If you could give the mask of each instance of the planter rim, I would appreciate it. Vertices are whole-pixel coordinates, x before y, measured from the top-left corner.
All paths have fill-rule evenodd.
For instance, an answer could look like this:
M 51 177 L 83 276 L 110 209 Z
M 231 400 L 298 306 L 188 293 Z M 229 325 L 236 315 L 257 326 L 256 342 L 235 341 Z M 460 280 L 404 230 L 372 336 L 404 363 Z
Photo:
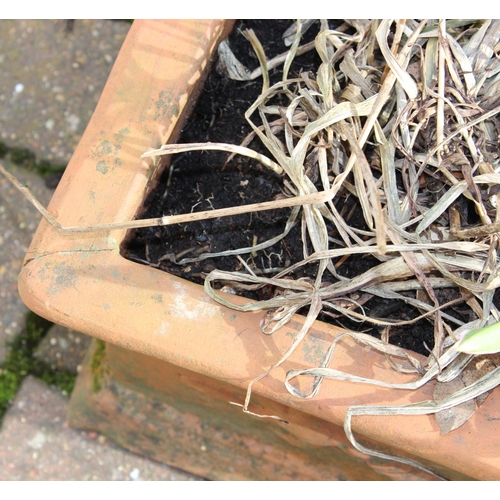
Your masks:
M 27 253 L 19 281 L 19 291 L 24 302 L 30 309 L 49 320 L 100 339 L 245 388 L 250 381 L 275 363 L 288 348 L 304 320 L 299 315 L 273 336 L 264 336 L 258 327 L 263 313 L 241 313 L 226 309 L 208 298 L 201 287 L 156 269 L 126 260 L 120 255 L 120 245 L 126 235 L 124 230 L 63 236 L 43 220 Z M 158 175 L 161 164 L 139 158 L 144 151 L 175 139 L 204 69 L 208 66 L 214 48 L 233 23 L 220 20 L 147 20 L 133 23 L 92 118 L 48 208 L 63 225 L 78 226 L 133 220 L 153 179 Z M 500 393 L 496 389 L 470 420 L 459 429 L 437 439 L 438 426 L 433 416 L 362 417 L 352 422 L 354 431 L 446 468 L 480 479 L 500 478 L 498 415 Z M 317 365 L 339 329 L 318 321 L 305 342 L 284 365 L 255 385 L 254 391 L 280 403 L 342 426 L 346 408 L 352 404 L 397 405 L 432 399 L 433 382 L 417 391 L 390 390 L 368 385 L 325 380 L 319 394 L 311 400 L 300 400 L 289 394 L 283 385 L 285 373 L 290 369 L 308 368 Z M 339 343 L 331 365 L 362 377 L 395 382 L 413 380 L 390 369 L 384 357 L 347 340 Z M 235 302 L 244 303 L 245 299 L 234 297 Z

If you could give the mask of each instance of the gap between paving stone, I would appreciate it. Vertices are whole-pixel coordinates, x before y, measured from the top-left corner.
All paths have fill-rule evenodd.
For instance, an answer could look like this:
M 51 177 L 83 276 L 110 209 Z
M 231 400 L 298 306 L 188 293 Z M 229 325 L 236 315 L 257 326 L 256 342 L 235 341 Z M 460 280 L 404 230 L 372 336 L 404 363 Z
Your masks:
M 68 163 L 93 113 L 117 55 L 130 28 L 129 22 L 93 19 L 63 20 L 37 20 L 1 19 L 0 24 L 0 125 L 1 157 L 4 147 L 22 149 L 40 161 L 64 165 Z M 8 353 L 5 343 L 23 331 L 27 310 L 17 293 L 17 278 L 27 249 L 40 219 L 39 215 L 32 205 L 2 176 L 0 185 L 0 368 Z M 0 160 L 4 166 L 22 182 L 27 184 L 42 204 L 47 206 L 53 191 L 47 188 L 37 174 L 18 167 L 7 157 Z
M 69 427 L 66 422 L 66 415 L 68 400 L 56 389 L 51 388 L 34 377 L 28 376 L 24 381 L 11 407 L 4 418 L 3 426 L 0 432 L 0 481 L 11 480 L 41 480 L 46 481 L 65 480 L 69 481 L 92 480 L 125 480 L 198 481 L 204 479 L 137 455 L 120 448 L 106 438 L 95 433 L 78 430 Z
M 18 276 L 21 270 L 23 261 L 36 229 L 42 217 L 29 201 L 4 177 L 0 175 L 0 320 L 0 367 L 5 360 L 8 353 L 6 343 L 21 333 L 25 326 L 25 317 L 28 311 L 18 293 Z M 35 196 L 43 205 L 47 207 L 54 191 L 46 187 L 42 178 L 36 173 L 17 166 L 2 158 L 2 165 L 22 183 L 28 186 Z

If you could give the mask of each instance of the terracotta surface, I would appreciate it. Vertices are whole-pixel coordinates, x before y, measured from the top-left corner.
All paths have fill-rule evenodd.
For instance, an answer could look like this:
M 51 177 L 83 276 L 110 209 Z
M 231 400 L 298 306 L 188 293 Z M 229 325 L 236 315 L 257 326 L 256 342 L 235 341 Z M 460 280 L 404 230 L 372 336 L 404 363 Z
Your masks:
M 429 479 L 429 475 L 417 472 L 411 467 L 367 457 L 352 448 L 341 427 L 258 395 L 254 399 L 254 406 L 286 417 L 291 422 L 287 425 L 249 417 L 228 401 L 242 401 L 244 390 L 232 384 L 214 379 L 157 359 L 112 345 L 96 343 L 88 353 L 71 398 L 68 417 L 70 425 L 85 429 L 98 430 L 122 446 L 138 453 L 213 480 L 374 480 L 401 479 L 410 480 Z
M 139 354 L 147 365 L 152 358 L 166 362 L 165 370 L 174 370 L 174 366 L 200 380 L 216 379 L 231 389 L 227 396 L 242 398 L 247 383 L 279 359 L 303 320 L 299 317 L 273 336 L 260 334 L 258 313 L 237 314 L 210 301 L 200 287 L 157 270 L 128 261 L 120 256 L 119 247 L 125 236 L 124 230 L 63 237 L 43 221 L 29 249 L 19 283 L 20 295 L 31 310 L 55 322 Z M 49 206 L 50 210 L 63 225 L 83 225 L 131 220 L 139 208 L 157 168 L 139 158 L 141 153 L 164 142 L 174 130 L 210 54 L 225 26 L 221 21 L 141 21 L 133 24 L 92 120 Z M 500 479 L 499 391 L 496 390 L 463 428 L 441 437 L 433 416 L 356 418 L 353 427 L 359 433 L 385 446 L 398 447 L 398 453 L 409 453 L 452 478 Z M 432 384 L 417 392 L 391 391 L 367 385 L 325 381 L 319 395 L 311 400 L 299 400 L 289 395 L 282 383 L 287 369 L 313 366 L 319 360 L 338 330 L 318 322 L 307 341 L 284 366 L 255 385 L 255 411 L 266 412 L 269 405 L 284 418 L 301 414 L 317 419 L 339 439 L 345 411 L 350 404 L 403 404 L 431 398 Z M 361 376 L 394 381 L 403 379 L 388 368 L 385 358 L 347 341 L 340 344 L 332 365 Z M 313 433 L 300 426 L 287 430 L 308 444 Z M 326 440 L 321 433 L 313 446 L 323 446 Z M 257 424 L 252 417 L 241 415 L 250 427 Z M 260 421 L 270 428 L 282 425 L 272 421 Z M 395 470 L 403 470 L 397 464 L 389 464 Z M 157 389 L 167 382 L 162 378 Z M 424 475 L 416 472 L 407 478 Z M 360 457 L 351 447 L 352 456 Z

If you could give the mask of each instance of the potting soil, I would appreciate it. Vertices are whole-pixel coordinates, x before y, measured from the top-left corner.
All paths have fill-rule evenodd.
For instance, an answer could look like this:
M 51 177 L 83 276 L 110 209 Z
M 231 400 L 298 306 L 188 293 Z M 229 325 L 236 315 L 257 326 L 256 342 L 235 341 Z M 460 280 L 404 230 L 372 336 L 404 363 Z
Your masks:
M 282 233 L 291 209 L 282 209 L 220 218 L 170 226 L 138 229 L 123 251 L 128 258 L 147 262 L 168 272 L 202 285 L 206 275 L 214 269 L 245 272 L 241 261 L 235 256 L 212 258 L 180 265 L 175 263 L 208 252 L 212 253 L 256 245 Z M 222 208 L 273 200 L 282 193 L 283 179 L 256 161 L 242 156 L 236 156 L 227 163 L 228 153 L 207 151 L 185 153 L 174 156 L 171 166 L 163 174 L 158 186 L 149 194 L 139 218 L 149 218 Z M 215 142 L 239 144 L 252 131 L 243 114 L 261 93 L 262 83 L 260 78 L 253 81 L 234 81 L 220 74 L 214 66 L 207 78 L 201 95 L 192 115 L 184 127 L 179 143 Z M 281 35 L 292 24 L 292 20 L 247 20 L 238 22 L 229 38 L 230 47 L 240 62 L 252 70 L 259 66 L 250 44 L 239 32 L 245 28 L 252 28 L 263 46 L 268 59 L 286 51 Z M 284 239 L 265 250 L 241 256 L 254 272 L 272 277 L 277 271 L 303 259 L 303 247 L 299 222 Z M 390 343 L 427 355 L 434 345 L 432 319 L 422 319 L 413 324 L 391 327 Z M 419 316 L 421 312 L 401 301 L 372 297 L 363 306 L 367 315 L 397 321 L 407 321 Z M 334 201 L 337 209 L 348 220 L 351 226 L 366 229 L 362 213 L 356 198 L 340 192 Z M 346 259 L 336 259 L 337 272 L 347 278 L 357 276 L 377 263 L 373 256 L 352 256 Z M 319 319 L 356 331 L 368 333 L 380 338 L 381 330 L 367 322 L 359 323 L 342 316 L 334 318 L 322 313 Z M 289 76 L 294 77 L 305 71 L 315 72 L 321 62 L 315 50 L 295 58 Z M 277 291 L 267 286 L 245 296 L 258 300 L 270 298 Z M 295 278 L 309 276 L 314 279 L 318 264 L 309 264 L 291 275 Z M 459 293 L 453 289 L 444 289 L 436 292 L 441 303 L 457 298 Z M 319 29 L 317 22 L 306 33 L 302 43 L 313 40 Z M 257 138 L 248 147 L 266 155 L 270 155 Z M 282 67 L 270 71 L 271 84 L 281 81 Z M 340 239 L 333 224 L 329 231 L 330 237 Z M 326 271 L 324 280 L 337 281 Z M 453 309 L 456 316 L 460 303 Z M 353 299 L 361 299 L 361 293 Z

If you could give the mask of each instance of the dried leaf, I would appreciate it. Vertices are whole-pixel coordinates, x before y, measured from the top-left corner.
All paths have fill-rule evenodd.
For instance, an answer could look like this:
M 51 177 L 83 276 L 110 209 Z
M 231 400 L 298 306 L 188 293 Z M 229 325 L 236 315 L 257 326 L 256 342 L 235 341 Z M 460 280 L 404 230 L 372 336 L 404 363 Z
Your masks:
M 440 428 L 441 435 L 446 434 L 462 425 L 474 414 L 476 407 L 474 400 L 471 400 L 435 413 L 435 416 Z M 467 386 L 460 376 L 448 382 L 440 382 L 436 383 L 433 393 L 433 399 L 437 402 L 441 401 Z
M 436 402 L 441 401 L 464 388 L 472 385 L 483 377 L 491 372 L 500 365 L 500 354 L 492 356 L 474 356 L 468 363 L 458 376 L 447 382 L 437 382 L 434 389 L 433 397 Z M 490 392 L 485 392 L 476 398 L 446 409 L 435 414 L 442 435 L 446 434 L 456 429 L 469 420 L 476 410 L 476 407 L 481 405 L 485 401 Z

